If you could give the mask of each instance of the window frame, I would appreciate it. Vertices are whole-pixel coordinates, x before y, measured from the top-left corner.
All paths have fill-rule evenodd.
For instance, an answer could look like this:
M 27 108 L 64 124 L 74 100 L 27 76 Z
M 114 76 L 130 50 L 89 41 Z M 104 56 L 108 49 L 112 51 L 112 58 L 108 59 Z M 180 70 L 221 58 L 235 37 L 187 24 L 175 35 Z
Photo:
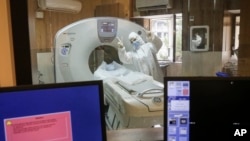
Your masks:
M 153 30 L 152 31 L 153 22 L 156 20 L 170 20 L 170 24 L 171 28 L 170 26 L 171 29 L 167 28 L 169 29 L 169 33 L 171 37 L 170 38 L 169 45 L 170 49 L 168 49 L 168 58 L 170 55 L 170 59 L 168 61 L 176 63 L 181 63 L 182 61 L 183 60 L 177 61 L 176 56 L 177 47 L 176 44 L 176 30 L 177 32 L 176 25 L 177 24 L 176 20 L 181 19 L 182 21 L 182 14 L 166 14 L 168 15 L 156 16 L 152 16 L 148 19 L 150 19 L 150 31 L 154 32 L 158 32 Z M 181 39 L 182 37 L 182 31 L 181 33 Z M 181 44 L 181 49 L 182 47 L 182 42 Z M 171 48 L 172 47 L 172 50 Z M 182 49 L 181 50 L 182 52 Z

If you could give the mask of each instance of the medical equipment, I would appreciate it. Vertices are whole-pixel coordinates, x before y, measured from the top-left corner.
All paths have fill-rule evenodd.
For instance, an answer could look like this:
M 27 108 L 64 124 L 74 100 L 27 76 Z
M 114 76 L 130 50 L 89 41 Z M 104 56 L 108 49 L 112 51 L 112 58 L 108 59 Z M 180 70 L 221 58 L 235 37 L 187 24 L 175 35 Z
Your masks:
M 163 125 L 163 84 L 154 80 L 149 76 L 135 71 L 135 66 L 126 64 L 120 65 L 117 63 L 113 66 L 110 64 L 101 64 L 108 70 L 102 71 L 104 74 L 97 73 L 98 69 L 92 72 L 89 65 L 90 54 L 99 46 L 107 46 L 116 49 L 117 47 L 117 38 L 121 39 L 126 47 L 126 50 L 132 50 L 129 40 L 127 38 L 130 32 L 137 32 L 146 42 L 146 33 L 144 28 L 130 21 L 122 19 L 110 17 L 98 17 L 94 18 L 91 18 L 78 21 L 67 26 L 58 31 L 55 38 L 55 79 L 57 83 L 64 82 L 81 81 L 85 81 L 99 79 L 103 79 L 104 87 L 105 101 L 109 108 L 107 114 L 107 122 L 112 129 L 127 128 L 131 128 L 152 127 L 157 124 Z M 117 65 L 122 72 L 117 72 L 117 77 L 114 70 Z M 101 58 L 96 57 L 97 60 Z M 132 90 L 135 93 L 131 93 Z
M 139 72 L 136 72 L 128 69 L 123 66 L 116 63 L 117 62 L 112 62 L 113 67 L 114 65 L 114 70 L 110 70 L 106 67 L 108 66 L 104 61 L 95 72 L 94 75 L 96 79 L 102 79 L 104 83 L 105 98 L 105 102 L 109 107 L 106 116 L 106 121 L 107 125 L 110 129 L 129 128 L 145 128 L 152 127 L 156 125 L 163 125 L 162 119 L 163 101 L 163 86 L 161 82 L 155 81 L 152 77 Z

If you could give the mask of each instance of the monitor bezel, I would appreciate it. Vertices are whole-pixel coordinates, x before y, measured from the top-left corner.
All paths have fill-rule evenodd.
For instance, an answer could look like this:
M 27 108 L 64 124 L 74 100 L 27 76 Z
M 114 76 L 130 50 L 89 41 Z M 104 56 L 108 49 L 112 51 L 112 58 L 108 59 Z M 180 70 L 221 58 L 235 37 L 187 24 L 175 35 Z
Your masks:
M 8 94 L 12 92 L 36 90 L 41 90 L 59 88 L 75 87 L 86 86 L 98 86 L 99 95 L 100 109 L 101 115 L 103 115 L 103 117 L 101 118 L 102 134 L 103 141 L 107 141 L 106 127 L 105 120 L 105 116 L 104 101 L 103 82 L 102 80 L 95 80 L 91 81 L 84 81 L 70 82 L 58 83 L 40 84 L 30 85 L 26 85 L 10 86 L 0 87 L 0 95 L 4 94 Z
M 250 76 L 243 76 L 229 77 L 225 77 L 207 76 L 199 76 L 201 77 L 195 76 L 168 76 L 164 77 L 164 109 L 164 115 L 163 120 L 164 118 L 164 123 L 163 134 L 164 140 L 167 140 L 167 136 L 166 131 L 167 133 L 167 124 L 168 126 L 167 118 L 168 108 L 167 110 L 168 101 L 167 84 L 168 81 L 185 81 L 206 80 L 210 80 L 215 81 L 213 80 L 220 81 L 229 81 L 229 83 L 234 83 L 234 81 L 250 81 Z

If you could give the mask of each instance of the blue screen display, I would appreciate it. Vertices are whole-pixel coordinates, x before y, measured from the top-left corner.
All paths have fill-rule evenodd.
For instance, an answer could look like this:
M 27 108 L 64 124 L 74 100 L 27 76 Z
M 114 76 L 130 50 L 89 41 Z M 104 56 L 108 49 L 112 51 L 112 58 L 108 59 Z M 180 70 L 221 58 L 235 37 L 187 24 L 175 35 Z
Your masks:
M 166 116 L 167 116 L 167 126 L 167 133 L 168 141 L 188 141 L 189 139 L 189 118 L 190 120 L 189 112 L 190 102 L 189 93 L 190 89 L 188 81 L 168 81 L 168 85 L 167 89 L 168 93 L 167 100 L 167 104 L 168 112 Z
M 19 139 L 25 140 L 28 135 L 30 140 L 33 138 L 37 141 L 43 140 L 74 141 L 88 140 L 99 141 L 104 141 L 106 135 L 103 119 L 104 117 L 102 108 L 103 104 L 102 82 L 97 81 L 97 83 L 92 82 L 91 84 L 87 83 L 75 83 L 74 85 L 60 84 L 53 84 L 53 87 L 45 84 L 43 87 L 31 86 L 31 89 L 20 90 L 16 88 L 12 91 L 0 90 L 0 140 L 6 141 L 10 140 L 15 141 Z

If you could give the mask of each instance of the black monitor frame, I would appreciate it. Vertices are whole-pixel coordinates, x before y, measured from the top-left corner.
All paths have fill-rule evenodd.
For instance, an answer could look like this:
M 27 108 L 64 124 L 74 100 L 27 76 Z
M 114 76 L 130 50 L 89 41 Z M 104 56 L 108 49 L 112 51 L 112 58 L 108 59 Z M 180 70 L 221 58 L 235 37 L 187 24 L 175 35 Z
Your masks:
M 165 100 L 164 109 L 164 139 L 167 141 L 168 123 L 168 86 L 167 81 L 190 81 L 190 102 L 189 111 L 190 115 L 189 126 L 190 131 L 189 136 L 189 141 L 199 141 L 201 136 L 203 141 L 210 141 L 211 139 L 214 141 L 227 140 L 238 141 L 248 139 L 250 138 L 248 134 L 240 137 L 239 135 L 235 134 L 242 129 L 247 129 L 250 133 L 250 117 L 247 111 L 247 107 L 249 107 L 248 96 L 248 88 L 250 91 L 250 77 L 190 77 L 186 76 L 178 77 L 173 77 L 169 76 L 164 78 L 164 102 Z
M 28 85 L 16 86 L 4 87 L 0 87 L 0 96 L 3 95 L 11 95 L 12 92 L 16 93 L 17 92 L 22 92 L 36 90 L 45 90 L 61 88 L 72 88 L 77 87 L 79 88 L 87 86 L 94 86 L 96 90 L 99 94 L 99 101 L 98 101 L 100 104 L 100 114 L 104 116 L 100 118 L 100 120 L 102 133 L 102 137 L 103 141 L 107 141 L 106 132 L 105 118 L 104 111 L 104 103 L 103 86 L 103 82 L 100 80 L 96 80 L 92 81 L 76 82 L 58 83 L 49 84 L 35 85 Z M 2 104 L 4 103 L 0 103 L 0 105 Z M 5 121 L 2 121 L 2 122 L 3 123 Z M 3 120 L 4 120 L 5 119 L 0 119 Z M 86 114 L 88 114 L 87 112 Z M 4 134 L 3 132 L 2 134 Z

